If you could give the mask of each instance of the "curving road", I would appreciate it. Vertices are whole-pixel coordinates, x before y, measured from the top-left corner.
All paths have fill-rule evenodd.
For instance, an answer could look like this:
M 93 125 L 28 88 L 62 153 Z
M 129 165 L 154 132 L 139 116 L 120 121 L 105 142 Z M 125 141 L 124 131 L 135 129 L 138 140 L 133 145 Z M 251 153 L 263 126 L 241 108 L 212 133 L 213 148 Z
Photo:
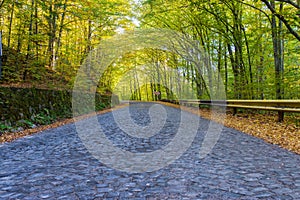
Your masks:
M 261 140 L 229 128 L 224 128 L 217 144 L 209 155 L 203 159 L 199 159 L 199 150 L 209 124 L 208 120 L 201 119 L 197 134 L 189 148 L 181 157 L 165 167 L 152 172 L 132 173 L 108 167 L 91 155 L 76 132 L 75 124 L 71 124 L 45 131 L 35 135 L 0 145 L 0 199 L 113 199 L 300 199 L 300 155 L 295 154 L 274 145 L 268 144 Z M 158 133 L 147 137 L 134 137 L 121 130 L 112 113 L 106 113 L 97 117 L 108 139 L 118 148 L 135 153 L 146 153 L 159 150 L 171 142 L 179 128 L 180 118 L 179 109 L 163 106 L 166 120 Z M 131 105 L 129 110 L 132 119 L 140 126 L 148 126 L 150 119 L 149 110 L 153 103 L 137 103 Z M 126 108 L 114 111 L 115 114 L 122 113 Z M 193 119 L 198 117 L 188 113 Z M 112 155 L 110 160 L 115 160 Z M 161 158 L 163 162 L 167 158 Z

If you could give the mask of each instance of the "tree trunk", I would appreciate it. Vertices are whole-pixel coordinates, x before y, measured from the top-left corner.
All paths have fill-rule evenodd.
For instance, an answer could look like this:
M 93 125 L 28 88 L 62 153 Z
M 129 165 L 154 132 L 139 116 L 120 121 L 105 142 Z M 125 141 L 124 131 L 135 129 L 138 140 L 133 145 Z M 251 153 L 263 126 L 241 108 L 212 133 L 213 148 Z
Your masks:
M 141 100 L 141 90 L 139 82 L 139 80 L 137 70 L 135 65 L 134 73 L 135 83 L 136 83 L 135 85 L 136 99 L 137 100 Z
M 30 62 L 31 64 L 30 59 L 34 59 L 32 58 L 30 58 L 31 52 L 32 35 L 33 27 L 33 23 L 34 7 L 34 0 L 32 0 L 31 3 L 31 7 L 30 22 L 28 30 L 28 36 L 27 47 L 26 60 L 25 69 L 23 73 L 23 80 L 25 81 L 27 79 L 27 75 L 29 71 L 30 64 Z
M 254 93 L 253 89 L 254 91 L 253 84 L 253 75 L 252 66 L 251 57 L 249 45 L 248 40 L 245 29 L 243 26 L 242 29 L 245 41 L 247 54 L 249 69 L 250 86 L 249 90 L 249 94 L 251 99 L 254 99 Z
M 34 15 L 35 20 L 35 24 L 34 33 L 37 37 L 38 33 L 38 4 L 36 0 L 35 3 L 35 9 L 34 13 L 35 11 L 35 17 Z M 39 57 L 39 42 L 37 39 L 35 42 L 35 50 L 36 58 L 38 61 Z
M 275 75 L 275 81 L 276 99 L 284 99 L 283 80 L 284 65 L 283 54 L 283 45 L 284 47 L 283 38 L 283 32 L 282 34 L 283 29 L 282 25 L 282 21 L 278 20 L 278 25 L 277 22 L 276 16 L 272 15 L 272 24 L 271 22 L 272 30 L 272 35 L 273 47 L 274 55 Z M 271 1 L 271 5 L 275 10 L 276 8 L 276 4 L 274 0 Z M 281 12 L 283 8 L 283 4 L 281 2 L 280 7 L 280 12 Z
M 233 51 L 230 44 L 228 44 L 228 50 L 231 63 L 234 76 L 234 85 L 233 83 L 234 89 L 234 93 L 235 99 L 240 99 L 241 94 L 240 93 L 240 86 L 238 78 L 239 80 L 239 70 L 238 72 L 236 61 L 233 54 Z
M 14 14 L 14 10 L 15 2 L 12 3 L 11 13 L 9 19 L 8 35 L 7 43 L 7 47 L 10 48 L 11 39 L 12 27 L 13 20 Z
M 48 20 L 49 28 L 49 36 L 48 47 L 49 65 L 54 71 L 55 69 L 54 62 L 55 56 L 55 52 L 54 45 L 56 38 L 56 31 L 57 27 L 56 23 L 57 15 L 56 11 L 56 7 L 53 2 L 53 0 L 50 0 L 49 11 L 49 16 Z
M 224 48 L 224 61 L 225 73 L 224 77 L 225 75 L 225 91 L 227 95 L 228 93 L 228 65 L 227 61 L 228 61 L 226 53 L 227 51 L 226 45 Z
M 0 32 L 0 81 L 2 77 L 2 57 L 3 53 L 2 44 L 2 29 Z
M 56 48 L 55 55 L 55 60 L 56 62 L 58 60 L 60 52 L 61 45 L 61 41 L 62 35 L 64 24 L 65 17 L 67 6 L 67 4 L 68 0 L 65 0 L 63 7 L 63 12 L 61 16 L 60 26 L 59 27 L 59 31 L 58 35 Z M 57 64 L 55 61 L 54 67 L 55 68 Z

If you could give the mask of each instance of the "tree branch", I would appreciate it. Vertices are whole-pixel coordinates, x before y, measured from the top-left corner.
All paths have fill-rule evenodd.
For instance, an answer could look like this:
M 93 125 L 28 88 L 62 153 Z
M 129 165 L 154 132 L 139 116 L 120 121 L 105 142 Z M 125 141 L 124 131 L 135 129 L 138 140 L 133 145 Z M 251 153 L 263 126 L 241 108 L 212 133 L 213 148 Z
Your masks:
M 270 23 L 271 23 L 271 20 L 268 14 L 264 11 L 263 10 L 252 5 L 243 1 L 240 1 L 241 4 L 242 2 L 242 4 L 250 7 L 254 9 L 259 11 L 265 15 Z M 237 1 L 239 0 L 235 0 Z
M 290 0 L 275 0 L 275 1 L 288 3 L 289 4 L 298 9 L 300 9 L 300 5 L 299 5 L 296 3 Z
M 270 2 L 266 0 L 262 0 L 260 1 L 264 2 L 269 9 L 272 13 L 275 16 L 284 23 L 287 28 L 292 35 L 294 35 L 295 38 L 299 41 L 300 41 L 300 36 L 291 26 L 288 21 L 288 20 L 285 19 L 284 16 L 281 15 L 277 13 L 273 6 L 269 3 Z
M 2 7 L 5 1 L 6 0 L 3 0 L 0 4 L 0 9 Z

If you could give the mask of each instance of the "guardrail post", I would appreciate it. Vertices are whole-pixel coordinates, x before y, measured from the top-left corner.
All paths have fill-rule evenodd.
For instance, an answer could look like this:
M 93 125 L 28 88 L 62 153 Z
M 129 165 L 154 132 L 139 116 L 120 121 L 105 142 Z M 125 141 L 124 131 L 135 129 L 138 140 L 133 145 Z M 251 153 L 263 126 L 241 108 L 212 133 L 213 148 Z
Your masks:
M 235 106 L 233 109 L 233 115 L 236 115 L 237 113 L 237 108 Z
M 284 119 L 284 112 L 282 111 L 278 111 L 278 122 L 282 122 Z

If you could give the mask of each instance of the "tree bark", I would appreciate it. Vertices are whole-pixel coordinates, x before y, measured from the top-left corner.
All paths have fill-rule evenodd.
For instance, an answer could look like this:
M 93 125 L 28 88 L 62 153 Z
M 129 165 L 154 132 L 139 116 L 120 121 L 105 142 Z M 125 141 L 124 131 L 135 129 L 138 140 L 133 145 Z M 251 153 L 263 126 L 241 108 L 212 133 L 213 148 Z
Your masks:
M 57 16 L 55 3 L 52 1 L 54 0 L 50 0 L 49 4 L 49 15 L 48 19 L 49 29 L 49 36 L 48 47 L 49 65 L 53 70 L 55 70 L 54 66 L 55 52 L 54 45 L 56 38 L 56 31 L 57 27 L 56 22 Z
M 67 8 L 67 4 L 68 0 L 65 0 L 63 7 L 63 12 L 61 16 L 60 26 L 59 27 L 59 31 L 58 35 L 56 48 L 55 55 L 55 60 L 54 67 L 55 69 L 57 64 L 56 61 L 58 60 L 60 52 L 61 46 L 61 41 L 62 35 L 64 24 L 65 16 Z
M 272 17 L 272 21 L 271 25 L 272 29 L 272 35 L 273 47 L 274 55 L 275 75 L 275 83 L 276 95 L 276 99 L 280 99 L 284 98 L 284 93 L 282 84 L 283 80 L 284 64 L 283 55 L 283 44 L 284 46 L 283 39 L 283 35 L 282 30 L 283 32 L 282 21 L 279 20 L 278 23 L 274 14 Z M 276 8 L 276 4 L 274 0 L 271 1 L 271 5 L 275 11 Z M 280 7 L 280 12 L 283 8 L 283 5 L 281 2 Z
M 27 77 L 29 71 L 30 65 L 30 59 L 34 59 L 32 58 L 30 58 L 31 52 L 32 40 L 33 24 L 34 7 L 34 2 L 35 4 L 34 0 L 31 0 L 31 7 L 30 22 L 28 30 L 28 38 L 27 45 L 26 60 L 25 69 L 23 73 L 23 79 L 24 81 L 28 78 Z
M 297 33 L 291 26 L 288 20 L 282 15 L 278 13 L 273 5 L 275 4 L 275 1 L 274 0 L 270 1 L 270 2 L 266 0 L 262 0 L 262 3 L 263 1 L 272 13 L 274 17 L 275 16 L 281 21 L 284 23 L 290 33 L 299 41 L 300 41 L 300 34 Z
M 7 43 L 7 47 L 10 48 L 11 39 L 12 27 L 14 12 L 15 2 L 12 3 L 11 13 L 9 18 L 9 22 L 8 35 Z

